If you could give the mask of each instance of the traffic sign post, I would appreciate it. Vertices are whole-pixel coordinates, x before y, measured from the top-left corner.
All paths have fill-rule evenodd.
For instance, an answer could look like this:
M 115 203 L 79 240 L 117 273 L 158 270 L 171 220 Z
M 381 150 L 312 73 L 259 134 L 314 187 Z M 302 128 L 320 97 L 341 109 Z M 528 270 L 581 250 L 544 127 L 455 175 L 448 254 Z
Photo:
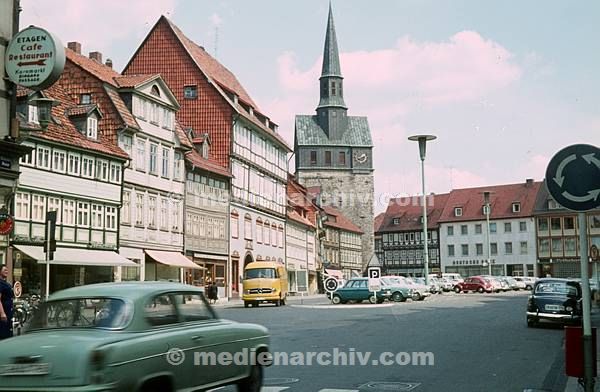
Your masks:
M 368 281 L 369 291 L 373 291 L 373 295 L 377 300 L 377 292 L 381 290 L 381 284 L 380 279 L 381 275 L 381 271 L 380 267 L 369 267 L 368 270 Z M 377 303 L 377 301 L 374 302 Z
M 588 267 L 588 247 L 586 211 L 600 206 L 600 151 L 597 147 L 585 144 L 578 144 L 564 148 L 554 155 L 547 167 L 545 184 L 550 194 L 558 204 L 568 209 L 578 212 L 578 218 L 582 290 L 583 321 L 584 381 L 584 388 L 586 392 L 592 392 L 594 388 L 594 366 L 592 340 L 590 305 L 591 305 Z

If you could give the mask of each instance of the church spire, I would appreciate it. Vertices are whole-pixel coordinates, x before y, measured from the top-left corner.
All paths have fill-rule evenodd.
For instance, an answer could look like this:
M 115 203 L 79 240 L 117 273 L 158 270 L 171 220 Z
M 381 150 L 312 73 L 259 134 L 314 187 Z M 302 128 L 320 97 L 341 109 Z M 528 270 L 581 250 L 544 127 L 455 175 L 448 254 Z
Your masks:
M 323 57 L 322 72 L 321 77 L 334 76 L 342 77 L 340 66 L 338 47 L 331 4 L 329 2 L 329 11 Z
M 330 140 L 340 140 L 347 127 L 347 108 L 343 98 L 343 78 L 341 72 L 338 47 L 331 4 L 330 2 L 323 56 L 322 73 L 320 79 L 320 100 L 317 109 L 317 121 L 325 132 Z

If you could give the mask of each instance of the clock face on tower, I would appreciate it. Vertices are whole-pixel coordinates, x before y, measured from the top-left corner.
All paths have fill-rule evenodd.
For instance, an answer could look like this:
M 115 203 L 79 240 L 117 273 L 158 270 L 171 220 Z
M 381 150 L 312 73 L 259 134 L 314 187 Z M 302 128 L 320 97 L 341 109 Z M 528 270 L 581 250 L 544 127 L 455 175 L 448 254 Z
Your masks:
M 355 152 L 354 155 L 354 159 L 357 163 L 362 164 L 366 163 L 366 162 L 368 158 L 367 154 L 363 152 Z

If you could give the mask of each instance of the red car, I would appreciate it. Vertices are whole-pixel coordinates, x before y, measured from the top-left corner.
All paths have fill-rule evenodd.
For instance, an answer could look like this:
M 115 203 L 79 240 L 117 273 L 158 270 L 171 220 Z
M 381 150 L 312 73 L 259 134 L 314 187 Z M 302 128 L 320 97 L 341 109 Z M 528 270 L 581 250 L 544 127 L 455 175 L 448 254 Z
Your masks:
M 491 293 L 493 289 L 491 281 L 487 279 L 480 276 L 475 276 L 464 279 L 464 282 L 457 283 L 453 290 L 457 293 L 470 291 L 482 293 L 484 292 Z

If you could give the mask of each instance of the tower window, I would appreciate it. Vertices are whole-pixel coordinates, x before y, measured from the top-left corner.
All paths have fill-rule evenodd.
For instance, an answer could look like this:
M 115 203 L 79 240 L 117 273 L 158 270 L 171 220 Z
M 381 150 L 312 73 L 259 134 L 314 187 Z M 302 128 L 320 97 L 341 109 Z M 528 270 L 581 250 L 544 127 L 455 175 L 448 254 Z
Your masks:
M 327 166 L 331 166 L 332 162 L 332 156 L 331 151 L 325 151 L 325 165 Z
M 317 165 L 317 151 L 310 151 L 310 165 L 314 166 Z
M 341 165 L 346 165 L 346 153 L 342 151 L 343 152 L 339 152 L 338 159 L 338 164 Z
M 336 83 L 337 82 L 333 81 L 332 80 L 331 87 L 332 96 L 335 96 L 336 94 Z

